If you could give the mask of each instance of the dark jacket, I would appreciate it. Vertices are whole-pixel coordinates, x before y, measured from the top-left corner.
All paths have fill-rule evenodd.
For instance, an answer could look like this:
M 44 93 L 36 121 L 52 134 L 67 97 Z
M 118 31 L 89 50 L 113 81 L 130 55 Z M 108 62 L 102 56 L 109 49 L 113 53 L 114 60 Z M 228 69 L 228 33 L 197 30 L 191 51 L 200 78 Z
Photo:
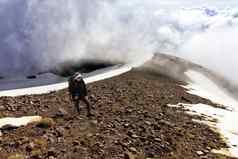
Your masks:
M 77 72 L 76 74 L 69 78 L 69 90 L 70 94 L 74 97 L 76 96 L 80 98 L 82 98 L 86 96 L 87 96 L 87 90 L 86 85 L 82 77 L 80 75 L 79 77 L 77 76 L 78 74 Z

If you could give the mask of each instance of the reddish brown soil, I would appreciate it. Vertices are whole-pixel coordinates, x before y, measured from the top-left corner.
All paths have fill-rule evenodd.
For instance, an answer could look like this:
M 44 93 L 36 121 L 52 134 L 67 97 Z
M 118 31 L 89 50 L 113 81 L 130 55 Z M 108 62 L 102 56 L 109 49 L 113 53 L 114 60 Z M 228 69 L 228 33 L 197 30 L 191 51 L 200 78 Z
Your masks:
M 15 129 L 10 129 L 2 130 L 2 135 L 0 138 L 0 159 L 4 159 L 13 154 L 17 153 L 22 155 L 26 158 L 35 159 L 92 159 L 142 159 L 146 158 L 159 159 L 190 159 L 199 158 L 203 159 L 222 158 L 230 158 L 224 156 L 213 154 L 211 149 L 218 149 L 226 147 L 226 144 L 221 140 L 220 136 L 205 125 L 193 122 L 192 119 L 199 119 L 202 117 L 191 116 L 185 113 L 182 108 L 172 108 L 167 106 L 167 104 L 188 103 L 201 103 L 212 104 L 211 102 L 202 98 L 192 95 L 187 94 L 183 88 L 178 85 L 181 84 L 166 77 L 142 72 L 132 71 L 121 76 L 88 85 L 90 97 L 89 98 L 94 108 L 93 112 L 95 116 L 90 118 L 86 117 L 86 108 L 83 108 L 79 116 L 69 98 L 67 90 L 64 90 L 41 95 L 23 96 L 14 98 L 10 97 L 0 97 L 0 117 L 36 115 L 53 118 L 54 124 L 47 128 L 43 128 L 33 124 Z M 63 116 L 56 116 L 60 112 Z

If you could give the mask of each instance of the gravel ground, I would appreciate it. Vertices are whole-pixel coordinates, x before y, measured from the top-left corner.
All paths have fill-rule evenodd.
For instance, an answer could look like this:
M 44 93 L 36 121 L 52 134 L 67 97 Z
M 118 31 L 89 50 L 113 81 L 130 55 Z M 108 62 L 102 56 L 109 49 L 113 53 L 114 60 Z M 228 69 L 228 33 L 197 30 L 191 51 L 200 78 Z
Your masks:
M 167 104 L 188 103 L 200 103 L 216 105 L 208 100 L 186 93 L 184 88 L 179 86 L 180 83 L 163 76 L 150 73 L 136 71 L 132 71 L 123 75 L 106 80 L 97 82 L 89 85 L 89 99 L 93 106 L 93 110 L 94 116 L 89 119 L 86 115 L 86 109 L 83 104 L 82 112 L 78 114 L 69 98 L 67 90 L 63 90 L 56 92 L 52 92 L 48 94 L 16 97 L 0 97 L 0 117 L 14 117 L 30 115 L 41 115 L 46 118 L 42 124 L 35 123 L 19 128 L 11 128 L 7 127 L 1 130 L 0 139 L 0 159 L 60 159 L 144 159 L 148 158 L 155 159 L 187 159 L 202 158 L 200 159 L 231 158 L 212 153 L 211 149 L 218 149 L 227 147 L 218 134 L 205 125 L 193 122 L 192 119 L 201 119 L 202 117 L 187 115 L 182 108 L 176 108 L 168 107 Z

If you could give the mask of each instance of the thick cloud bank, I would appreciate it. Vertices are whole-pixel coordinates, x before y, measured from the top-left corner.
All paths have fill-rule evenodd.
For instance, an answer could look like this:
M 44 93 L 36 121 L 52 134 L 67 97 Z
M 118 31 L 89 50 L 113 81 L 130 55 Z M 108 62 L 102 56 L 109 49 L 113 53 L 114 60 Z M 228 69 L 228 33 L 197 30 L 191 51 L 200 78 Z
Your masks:
M 103 0 L 99 1 L 95 0 L 73 0 L 69 1 L 61 0 L 33 0 L 29 1 L 21 0 L 0 0 L 0 15 L 1 19 L 0 32 L 0 75 L 9 75 L 17 72 L 21 74 L 48 70 L 65 61 L 71 60 L 76 61 L 84 59 L 104 60 L 124 62 L 138 64 L 148 59 L 156 52 L 162 52 L 182 57 L 209 68 L 225 76 L 231 80 L 237 83 L 238 79 L 237 71 L 238 65 L 238 43 L 236 39 L 238 36 L 238 9 L 221 7 L 217 8 L 209 6 L 203 7 L 181 7 L 166 5 L 150 0 L 146 1 L 134 0 L 129 1 L 125 0 Z

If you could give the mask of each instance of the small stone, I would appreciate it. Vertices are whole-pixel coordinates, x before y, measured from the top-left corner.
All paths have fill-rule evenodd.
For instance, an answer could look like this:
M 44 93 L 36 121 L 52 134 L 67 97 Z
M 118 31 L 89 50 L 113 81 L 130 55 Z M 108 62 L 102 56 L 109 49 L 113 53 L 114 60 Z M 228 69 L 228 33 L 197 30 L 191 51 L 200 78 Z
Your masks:
M 89 138 L 93 136 L 93 134 L 92 133 L 88 133 L 87 136 L 88 138 L 89 136 Z
M 146 124 L 150 126 L 152 123 L 148 121 L 145 121 L 145 125 Z
M 134 111 L 132 109 L 128 109 L 127 111 L 128 113 L 132 113 Z
M 197 153 L 197 155 L 201 156 L 202 154 L 203 156 L 204 152 L 200 151 L 195 152 Z
M 65 109 L 61 108 L 58 108 L 60 109 L 56 112 L 56 116 L 59 117 L 63 117 L 67 115 L 68 113 Z
M 128 152 L 127 152 L 124 157 L 126 159 L 135 159 L 135 157 L 132 153 Z
M 63 137 L 59 137 L 58 139 L 57 137 L 57 142 L 59 143 L 63 143 L 64 142 L 64 138 Z
M 0 111 L 3 111 L 7 109 L 3 106 L 0 106 Z
M 134 138 L 138 138 L 139 137 L 135 134 L 134 134 L 130 137 Z
M 50 142 L 51 143 L 55 143 L 55 139 L 53 137 L 49 137 L 48 139 Z
M 159 123 L 172 127 L 176 126 L 172 123 L 168 121 L 162 120 L 160 120 Z
M 133 147 L 131 147 L 128 149 L 132 152 L 136 153 L 137 151 L 137 149 Z
M 97 101 L 97 97 L 94 95 L 90 95 L 89 98 L 93 101 Z
M 76 140 L 75 140 L 71 143 L 75 146 L 76 146 L 80 144 L 80 142 Z
M 48 150 L 48 156 L 53 156 L 51 157 L 55 156 L 56 152 L 56 149 L 52 147 Z
M 158 142 L 161 142 L 161 140 L 162 139 L 158 138 L 153 139 Z
M 124 127 L 128 127 L 129 125 L 129 123 L 125 123 L 124 126 Z
M 30 142 L 28 148 L 29 149 L 31 150 L 34 149 L 35 145 L 33 142 Z
M 63 127 L 60 127 L 56 128 L 56 130 L 58 137 L 59 137 L 63 136 L 65 131 Z

